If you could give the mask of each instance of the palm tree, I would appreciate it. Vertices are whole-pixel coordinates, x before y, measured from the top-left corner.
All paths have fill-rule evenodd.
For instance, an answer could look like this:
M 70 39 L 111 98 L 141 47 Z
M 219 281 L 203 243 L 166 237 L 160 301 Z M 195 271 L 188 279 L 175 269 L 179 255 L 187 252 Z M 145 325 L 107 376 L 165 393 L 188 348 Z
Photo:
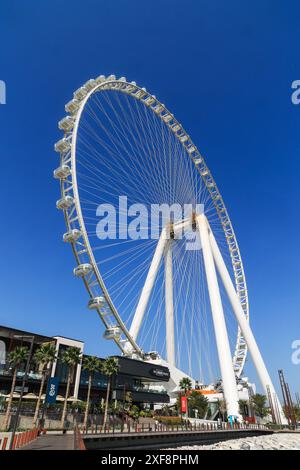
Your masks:
M 192 391 L 189 397 L 189 408 L 195 411 L 196 409 L 198 416 L 196 417 L 200 418 L 204 418 L 205 415 L 208 408 L 208 401 L 206 397 L 203 394 L 199 393 L 195 390 L 196 391 Z
M 84 427 L 85 429 L 87 425 L 88 413 L 89 411 L 90 395 L 92 383 L 92 380 L 94 373 L 101 370 L 101 362 L 99 358 L 92 356 L 88 356 L 84 358 L 83 365 L 83 369 L 88 371 L 89 375 L 88 382 L 88 386 L 87 399 L 85 412 L 84 421 Z
M 294 408 L 294 412 L 297 423 L 300 421 L 300 407 L 298 405 L 294 404 L 293 407 Z
M 258 393 L 251 396 L 251 405 L 252 403 L 256 416 L 257 414 L 260 418 L 264 418 L 266 415 L 267 417 L 268 412 L 267 405 L 266 407 L 267 398 L 265 395 L 259 394 Z
M 240 413 L 243 417 L 248 416 L 249 412 L 248 414 L 249 409 L 249 405 L 247 400 L 242 400 L 242 399 L 238 401 L 239 405 L 239 411 Z
M 125 394 L 123 406 L 124 407 L 124 411 L 130 411 L 132 404 L 132 393 L 129 391 L 128 390 Z
M 192 388 L 192 382 L 190 378 L 188 377 L 183 377 L 179 383 L 179 386 L 181 390 L 184 390 L 184 395 L 187 396 L 187 392 L 191 390 Z M 188 417 L 188 407 L 187 405 L 186 417 Z M 182 411 L 181 413 L 181 418 L 182 416 Z
M 225 415 L 227 411 L 226 402 L 225 400 L 219 400 L 218 398 L 218 404 L 219 412 L 222 417 L 222 420 L 224 423 L 225 419 Z
M 39 393 L 34 416 L 33 421 L 34 425 L 36 425 L 39 413 L 40 406 L 46 377 L 49 372 L 50 368 L 52 364 L 56 358 L 56 349 L 54 343 L 43 343 L 40 347 L 34 354 L 34 360 L 40 367 L 42 375 Z
M 69 396 L 69 393 L 70 387 L 74 373 L 75 366 L 80 363 L 81 359 L 81 350 L 76 347 L 70 347 L 63 353 L 61 361 L 66 365 L 67 365 L 68 369 L 67 383 L 64 403 L 61 421 L 61 425 L 63 428 L 64 424 L 67 410 L 67 400 Z
M 192 382 L 190 378 L 189 377 L 185 377 L 183 378 L 182 378 L 179 384 L 180 389 L 183 390 L 184 390 L 185 395 L 188 393 L 186 392 L 192 389 Z
M 13 369 L 13 376 L 10 393 L 5 418 L 3 427 L 5 432 L 7 430 L 9 422 L 9 418 L 10 414 L 14 391 L 17 377 L 17 372 L 21 365 L 25 363 L 28 357 L 29 351 L 27 347 L 22 346 L 18 346 L 8 355 L 8 362 Z
M 102 364 L 101 367 L 102 373 L 108 377 L 107 393 L 106 394 L 105 409 L 103 425 L 105 426 L 106 425 L 108 412 L 109 400 L 112 376 L 118 372 L 119 368 L 119 364 L 117 359 L 112 357 L 108 357 Z

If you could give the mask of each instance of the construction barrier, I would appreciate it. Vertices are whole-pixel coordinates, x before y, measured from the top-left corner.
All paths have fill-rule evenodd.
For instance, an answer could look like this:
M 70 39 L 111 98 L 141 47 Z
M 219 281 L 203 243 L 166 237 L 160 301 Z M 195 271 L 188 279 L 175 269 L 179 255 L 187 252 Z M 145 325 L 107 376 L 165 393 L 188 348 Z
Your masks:
M 38 437 L 38 430 L 39 429 L 35 428 L 34 429 L 16 433 L 13 439 L 12 446 L 11 445 L 12 450 L 15 450 L 20 448 L 26 445 L 30 442 L 34 440 Z M 2 432 L 4 433 L 0 433 L 0 450 L 9 450 L 10 444 L 12 437 L 12 433 L 10 432 Z

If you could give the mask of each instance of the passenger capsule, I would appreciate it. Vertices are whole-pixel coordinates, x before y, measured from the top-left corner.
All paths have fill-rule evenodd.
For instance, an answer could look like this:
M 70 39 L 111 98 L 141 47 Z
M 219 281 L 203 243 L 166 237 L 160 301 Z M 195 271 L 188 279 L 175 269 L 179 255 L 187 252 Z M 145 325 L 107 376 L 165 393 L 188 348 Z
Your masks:
M 115 327 L 107 328 L 105 331 L 103 337 L 106 339 L 119 339 L 121 335 L 121 329 L 117 326 L 113 326 Z
M 70 141 L 64 138 L 63 138 L 56 143 L 54 147 L 55 151 L 61 153 L 65 153 L 71 149 Z
M 73 99 L 72 100 L 68 102 L 65 106 L 65 110 L 67 113 L 74 114 L 78 111 L 80 104 L 79 100 Z
M 73 202 L 74 204 L 74 198 L 68 195 L 63 197 L 56 202 L 56 207 L 59 209 L 65 210 L 72 206 Z
M 76 268 L 74 268 L 73 272 L 76 277 L 83 277 L 90 273 L 92 269 L 92 268 L 91 264 L 87 263 L 86 263 L 78 265 Z
M 103 308 L 106 302 L 104 297 L 100 296 L 99 296 L 91 299 L 88 303 L 88 308 L 91 309 L 98 309 Z
M 81 101 L 79 100 L 81 100 L 87 95 L 88 91 L 83 85 L 82 87 L 81 87 L 74 92 L 74 99 Z
M 63 130 L 67 132 L 68 132 L 73 128 L 74 124 L 74 120 L 71 116 L 67 116 L 60 120 L 58 124 L 59 129 Z
M 98 85 L 99 84 L 103 83 L 106 79 L 104 75 L 101 75 L 99 76 L 95 79 L 95 81 Z
M 65 233 L 64 233 L 63 237 L 63 241 L 69 243 L 76 242 L 81 236 L 82 235 L 80 230 L 78 229 L 73 229 L 69 231 Z
M 64 179 L 68 177 L 71 173 L 71 170 L 69 166 L 64 164 L 54 170 L 53 175 L 55 179 Z
M 97 82 L 96 81 L 95 79 L 91 79 L 89 80 L 84 84 L 84 88 L 88 91 L 92 90 L 95 86 Z

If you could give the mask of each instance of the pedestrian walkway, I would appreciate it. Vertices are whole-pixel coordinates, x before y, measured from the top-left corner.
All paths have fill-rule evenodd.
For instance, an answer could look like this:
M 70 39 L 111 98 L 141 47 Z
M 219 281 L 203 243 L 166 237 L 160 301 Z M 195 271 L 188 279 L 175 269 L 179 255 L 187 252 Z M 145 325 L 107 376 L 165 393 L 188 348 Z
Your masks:
M 21 450 L 74 450 L 74 438 L 73 434 L 70 435 L 43 435 L 39 437 L 34 441 L 27 445 L 21 448 Z

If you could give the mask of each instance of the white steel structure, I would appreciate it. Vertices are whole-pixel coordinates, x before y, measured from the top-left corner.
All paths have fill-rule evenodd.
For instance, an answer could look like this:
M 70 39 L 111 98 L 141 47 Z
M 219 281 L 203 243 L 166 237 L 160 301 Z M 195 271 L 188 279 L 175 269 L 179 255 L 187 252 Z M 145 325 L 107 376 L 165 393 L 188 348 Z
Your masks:
M 60 181 L 61 197 L 57 202 L 57 208 L 63 210 L 67 227 L 63 240 L 71 244 L 77 265 L 74 269 L 74 275 L 82 278 L 90 297 L 88 306 L 97 312 L 105 326 L 104 338 L 113 339 L 124 355 L 151 360 L 163 355 L 172 368 L 183 368 L 181 362 L 186 356 L 190 375 L 194 358 L 205 357 L 215 341 L 223 387 L 229 415 L 239 416 L 236 380 L 242 375 L 248 347 L 263 385 L 274 393 L 274 389 L 249 325 L 249 305 L 244 271 L 239 249 L 229 216 L 218 188 L 202 156 L 182 126 L 159 100 L 142 88 L 122 77 L 118 79 L 113 75 L 106 77 L 102 75 L 87 82 L 74 93 L 74 97 L 66 106 L 67 116 L 58 123 L 65 136 L 54 146 L 60 156 L 60 163 L 53 176 Z M 137 211 L 136 203 L 171 206 L 175 203 L 197 205 L 204 204 L 204 212 L 194 209 L 185 217 L 170 216 L 166 225 L 157 228 L 158 235 L 148 242 L 142 229 L 138 240 L 124 236 L 128 223 L 127 216 Z M 132 205 L 129 212 L 123 207 L 117 211 L 118 220 L 111 223 L 107 220 L 107 239 L 99 229 L 105 225 L 99 219 L 123 194 Z M 182 230 L 199 241 L 202 249 L 187 251 L 181 236 Z M 119 237 L 113 237 L 117 224 L 120 231 Z M 215 340 L 208 331 L 210 320 Z M 230 334 L 230 321 L 236 334 Z M 277 397 L 279 414 L 283 414 Z M 157 346 L 158 353 L 153 351 L 152 345 Z M 212 316 L 205 316 L 208 309 Z M 209 368 L 211 360 L 206 357 Z

